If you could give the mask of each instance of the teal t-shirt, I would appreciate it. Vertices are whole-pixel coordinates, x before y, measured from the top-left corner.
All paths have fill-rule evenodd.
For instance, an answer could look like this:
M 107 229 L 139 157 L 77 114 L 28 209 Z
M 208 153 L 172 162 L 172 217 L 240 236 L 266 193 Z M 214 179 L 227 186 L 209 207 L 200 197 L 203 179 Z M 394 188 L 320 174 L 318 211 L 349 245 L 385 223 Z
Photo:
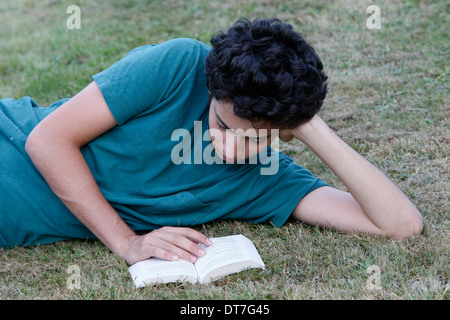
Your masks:
M 229 164 L 222 161 L 208 161 L 206 155 L 213 155 L 208 137 L 209 96 L 203 64 L 211 48 L 195 40 L 179 38 L 156 45 L 147 45 L 133 50 L 107 69 L 93 76 L 118 125 L 85 146 L 81 150 L 104 196 L 134 231 L 145 231 L 165 226 L 192 226 L 220 219 L 238 219 L 256 223 L 269 222 L 278 227 L 282 226 L 300 200 L 311 191 L 326 184 L 281 152 L 269 147 L 265 157 L 257 156 L 242 163 Z M 25 139 L 37 123 L 68 99 L 61 100 L 46 108 L 40 108 L 29 96 L 20 100 L 0 99 L 0 146 L 2 150 L 2 162 L 0 169 L 0 246 L 5 246 L 44 243 L 73 238 L 95 238 L 92 234 L 78 221 L 51 191 L 24 151 Z M 276 161 L 276 170 L 262 175 L 262 168 L 273 168 Z

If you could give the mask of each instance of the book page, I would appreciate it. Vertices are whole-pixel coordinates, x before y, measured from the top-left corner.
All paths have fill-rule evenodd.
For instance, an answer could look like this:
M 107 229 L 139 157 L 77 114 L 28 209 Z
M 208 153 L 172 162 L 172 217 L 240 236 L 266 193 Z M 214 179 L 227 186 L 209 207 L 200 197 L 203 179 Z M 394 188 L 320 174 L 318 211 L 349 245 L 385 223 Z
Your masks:
M 213 271 L 225 266 L 233 265 L 233 269 L 232 272 L 236 272 L 241 270 L 239 266 L 243 263 L 242 268 L 253 266 L 256 267 L 256 266 L 264 268 L 264 264 L 261 259 L 256 249 L 251 241 L 242 235 L 231 236 L 218 238 L 211 238 L 213 244 L 209 247 L 204 247 L 205 251 L 207 252 L 205 256 L 199 258 L 195 265 L 199 278 L 202 278 Z M 244 264 L 243 262 L 248 262 L 250 261 L 254 261 L 254 263 L 248 263 Z
M 181 281 L 189 282 L 193 283 L 197 282 L 198 277 L 194 265 L 190 262 L 185 260 L 171 261 L 156 258 L 152 258 L 147 260 L 141 261 L 129 267 L 129 271 L 136 286 L 139 287 L 151 284 L 172 282 Z

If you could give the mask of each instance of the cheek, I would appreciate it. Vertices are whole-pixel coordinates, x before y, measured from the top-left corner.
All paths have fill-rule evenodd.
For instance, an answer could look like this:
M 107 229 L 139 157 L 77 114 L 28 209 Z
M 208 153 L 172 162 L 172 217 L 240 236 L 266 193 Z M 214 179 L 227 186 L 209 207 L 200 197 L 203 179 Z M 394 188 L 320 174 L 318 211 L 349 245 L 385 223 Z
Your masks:
M 223 145 L 225 137 L 223 132 L 218 128 L 216 126 L 212 125 L 209 129 L 209 134 L 210 142 L 212 143 L 213 147 L 218 149 L 221 150 L 223 149 Z

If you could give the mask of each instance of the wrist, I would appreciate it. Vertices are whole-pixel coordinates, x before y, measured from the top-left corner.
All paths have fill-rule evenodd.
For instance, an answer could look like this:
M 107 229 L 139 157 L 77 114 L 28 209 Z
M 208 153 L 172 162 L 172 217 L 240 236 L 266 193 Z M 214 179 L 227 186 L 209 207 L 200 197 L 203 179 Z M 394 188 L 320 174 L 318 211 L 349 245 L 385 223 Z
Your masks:
M 124 260 L 128 263 L 129 260 L 132 260 L 133 250 L 132 251 L 133 244 L 140 236 L 137 235 L 133 232 L 132 232 L 123 237 L 121 237 L 121 240 L 116 242 L 114 249 L 110 247 L 115 254 L 119 257 Z
M 308 145 L 308 142 L 314 138 L 317 138 L 321 133 L 331 131 L 331 130 L 323 120 L 319 116 L 315 115 L 315 116 L 306 122 L 300 125 L 292 130 L 293 135 L 304 143 Z

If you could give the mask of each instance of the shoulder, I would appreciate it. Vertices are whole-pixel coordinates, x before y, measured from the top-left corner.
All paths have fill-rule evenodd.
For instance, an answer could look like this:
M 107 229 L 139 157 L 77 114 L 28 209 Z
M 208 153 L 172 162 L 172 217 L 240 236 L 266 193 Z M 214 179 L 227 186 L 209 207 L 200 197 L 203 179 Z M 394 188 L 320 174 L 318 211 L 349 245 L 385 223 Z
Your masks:
M 158 46 L 169 55 L 175 54 L 179 59 L 183 59 L 186 63 L 191 60 L 196 60 L 205 58 L 210 52 L 211 48 L 205 44 L 197 40 L 189 38 L 175 38 L 162 43 L 157 45 Z
M 191 48 L 200 49 L 206 49 L 210 50 L 212 48 L 205 44 L 195 39 L 189 38 L 175 38 L 166 41 L 158 45 L 163 45 L 174 46 L 180 48 L 184 48 L 193 49 Z
M 150 44 L 138 47 L 132 50 L 125 55 L 124 58 L 126 57 L 144 55 L 156 53 L 163 54 L 173 54 L 179 57 L 195 56 L 208 54 L 211 49 L 209 46 L 197 40 L 189 38 L 175 38 L 156 44 Z

